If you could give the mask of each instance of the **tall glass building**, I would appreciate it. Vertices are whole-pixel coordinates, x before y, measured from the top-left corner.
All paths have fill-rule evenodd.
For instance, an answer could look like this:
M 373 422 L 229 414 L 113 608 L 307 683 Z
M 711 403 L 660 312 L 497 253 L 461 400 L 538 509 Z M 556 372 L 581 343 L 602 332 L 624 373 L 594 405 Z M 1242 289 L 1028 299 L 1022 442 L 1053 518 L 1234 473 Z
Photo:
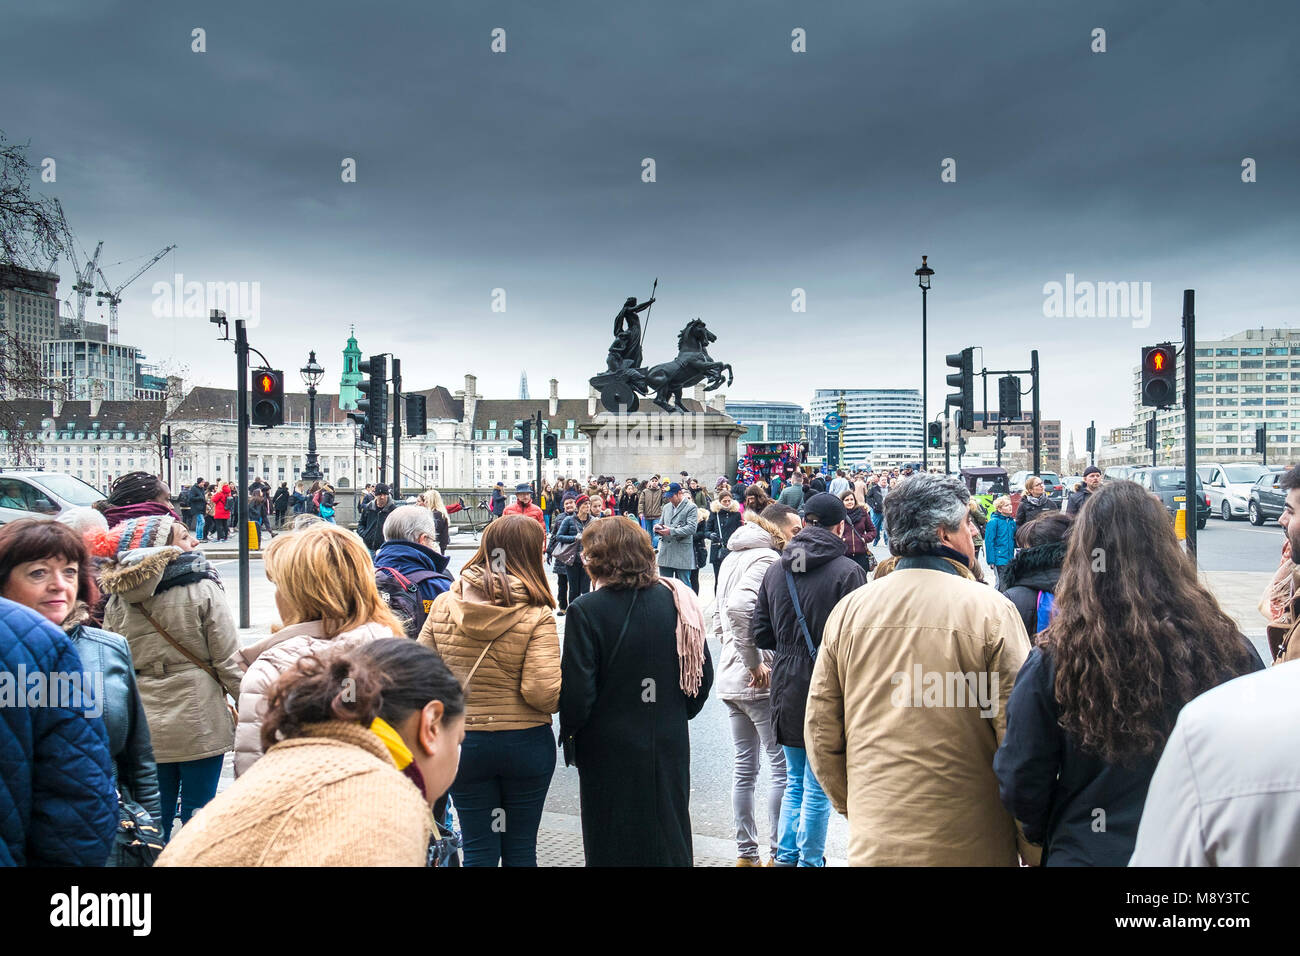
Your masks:
M 844 465 L 851 467 L 868 464 L 874 451 L 900 452 L 920 458 L 924 442 L 922 399 L 918 389 L 817 389 L 812 400 L 810 418 L 820 424 L 826 415 L 836 411 L 841 395 L 845 400 L 844 427 Z

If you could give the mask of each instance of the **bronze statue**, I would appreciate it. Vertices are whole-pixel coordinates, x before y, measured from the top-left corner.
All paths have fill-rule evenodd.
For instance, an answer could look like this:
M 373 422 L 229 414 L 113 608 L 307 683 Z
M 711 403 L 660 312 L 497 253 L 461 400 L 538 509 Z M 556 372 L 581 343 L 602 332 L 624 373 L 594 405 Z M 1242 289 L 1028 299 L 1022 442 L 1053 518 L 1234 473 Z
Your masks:
M 654 392 L 653 402 L 668 412 L 689 412 L 682 400 L 682 391 L 703 381 L 707 392 L 732 383 L 732 370 L 730 364 L 715 362 L 706 349 L 716 338 L 699 318 L 690 321 L 678 336 L 678 356 L 673 360 L 647 369 L 642 367 L 642 329 L 639 313 L 656 301 L 653 296 L 639 305 L 635 297 L 629 297 L 615 320 L 614 340 L 608 352 L 606 372 L 591 379 L 591 385 L 599 390 L 603 407 L 612 412 L 635 412 L 639 405 L 639 397 Z

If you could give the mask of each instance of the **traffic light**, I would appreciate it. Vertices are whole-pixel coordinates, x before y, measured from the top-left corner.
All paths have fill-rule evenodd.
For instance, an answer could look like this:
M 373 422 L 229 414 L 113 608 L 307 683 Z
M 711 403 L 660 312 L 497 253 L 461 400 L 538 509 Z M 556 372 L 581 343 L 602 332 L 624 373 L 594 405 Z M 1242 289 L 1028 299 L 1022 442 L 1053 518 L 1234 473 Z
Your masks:
M 1086 449 L 1090 454 L 1096 451 L 1096 430 L 1094 426 L 1090 426 L 1087 430 L 1086 435 Z
M 558 441 L 556 433 L 547 431 L 543 437 L 543 450 L 544 458 L 548 460 L 553 460 L 558 458 Z
M 1020 380 L 1018 376 L 1008 376 L 999 377 L 999 403 L 1000 417 L 1004 420 L 1018 420 L 1021 416 L 1021 403 Z
M 1263 455 L 1265 451 L 1265 426 L 1257 426 L 1255 430 L 1255 444 L 1254 453 Z
M 531 458 L 532 420 L 516 421 L 515 425 L 517 430 L 517 440 L 521 443 L 521 447 L 508 449 L 508 455 L 527 459 Z
M 387 429 L 387 357 L 383 355 L 375 355 L 358 363 L 359 371 L 369 377 L 358 382 L 356 386 L 362 397 L 357 401 L 357 411 L 348 413 L 348 418 L 358 424 L 364 437 L 384 437 Z
M 928 425 L 928 446 L 931 448 L 938 448 L 942 447 L 943 439 L 943 430 L 941 422 L 930 422 Z
M 1154 415 L 1146 421 L 1146 448 L 1150 450 L 1155 450 L 1157 446 L 1157 428 L 1155 416 Z
M 255 427 L 270 428 L 284 424 L 284 387 L 282 371 L 263 368 L 252 370 L 252 394 L 250 424 Z
M 996 437 L 996 450 L 1001 450 L 1005 448 L 1006 440 L 1004 432 L 999 427 Z
M 419 394 L 409 394 L 404 397 L 405 404 L 406 434 L 410 436 L 421 436 L 427 434 L 427 401 L 426 396 Z
M 1171 343 L 1164 343 L 1154 346 L 1142 348 L 1141 395 L 1142 406 L 1168 408 L 1176 402 L 1176 361 L 1174 349 Z
M 161 437 L 163 452 L 163 457 L 166 459 L 172 459 L 172 447 L 170 431 L 167 431 Z
M 973 362 L 973 347 L 968 347 L 957 353 L 946 355 L 946 364 L 959 371 L 946 376 L 946 381 L 949 386 L 960 390 L 947 396 L 944 406 L 957 406 L 960 412 L 959 429 L 972 429 L 974 425 Z

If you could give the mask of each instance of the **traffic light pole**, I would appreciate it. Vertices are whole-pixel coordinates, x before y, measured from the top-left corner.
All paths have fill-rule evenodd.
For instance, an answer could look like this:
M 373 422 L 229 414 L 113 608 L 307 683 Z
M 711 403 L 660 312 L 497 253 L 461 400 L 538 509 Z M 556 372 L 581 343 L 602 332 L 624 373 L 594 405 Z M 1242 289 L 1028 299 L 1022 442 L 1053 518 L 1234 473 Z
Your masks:
M 250 628 L 250 586 L 248 500 L 246 485 L 248 474 L 248 447 L 249 427 L 248 404 L 248 355 L 249 349 L 244 319 L 236 319 L 235 347 L 237 363 L 237 465 L 236 492 L 239 504 L 237 512 L 239 552 L 238 563 L 239 591 L 239 627 Z
M 1040 407 L 1039 370 L 1039 361 L 1038 350 L 1031 350 L 1032 402 L 1032 422 L 1034 453 L 1034 474 L 1041 474 Z
M 1184 290 L 1183 311 L 1184 386 L 1185 476 L 1186 540 L 1190 557 L 1195 565 L 1197 552 L 1197 516 L 1199 511 L 1196 484 L 1196 422 L 1195 399 L 1195 339 L 1194 290 Z
M 172 458 L 172 428 L 168 424 L 166 433 L 167 437 L 166 445 L 167 463 L 167 483 L 170 491 L 173 485 Z
M 401 371 L 400 359 L 394 357 L 392 361 L 393 391 L 392 403 L 393 463 L 393 480 L 392 487 L 395 497 L 401 497 L 400 485 L 401 479 L 400 448 L 402 424 Z
M 535 422 L 535 434 L 536 456 L 537 457 L 535 495 L 536 502 L 539 506 L 542 493 L 542 477 L 544 453 L 543 424 L 543 417 L 540 410 L 536 413 Z

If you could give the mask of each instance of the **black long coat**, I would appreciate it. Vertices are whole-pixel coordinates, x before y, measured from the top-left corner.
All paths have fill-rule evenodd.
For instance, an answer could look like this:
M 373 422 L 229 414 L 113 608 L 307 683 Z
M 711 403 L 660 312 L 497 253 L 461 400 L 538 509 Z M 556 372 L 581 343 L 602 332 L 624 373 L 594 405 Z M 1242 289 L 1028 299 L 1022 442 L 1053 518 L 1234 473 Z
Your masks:
M 692 829 L 689 815 L 690 745 L 687 722 L 701 711 L 713 682 L 713 669 L 706 643 L 701 688 L 693 699 L 681 692 L 676 644 L 676 612 L 671 593 L 661 584 L 638 591 L 601 589 L 579 597 L 569 604 L 565 626 L 560 704 L 561 740 L 573 735 L 580 780 L 581 815 L 586 863 L 590 866 L 691 866 L 693 862 Z M 634 593 L 639 595 L 620 648 L 610 660 L 621 627 L 627 617 Z

